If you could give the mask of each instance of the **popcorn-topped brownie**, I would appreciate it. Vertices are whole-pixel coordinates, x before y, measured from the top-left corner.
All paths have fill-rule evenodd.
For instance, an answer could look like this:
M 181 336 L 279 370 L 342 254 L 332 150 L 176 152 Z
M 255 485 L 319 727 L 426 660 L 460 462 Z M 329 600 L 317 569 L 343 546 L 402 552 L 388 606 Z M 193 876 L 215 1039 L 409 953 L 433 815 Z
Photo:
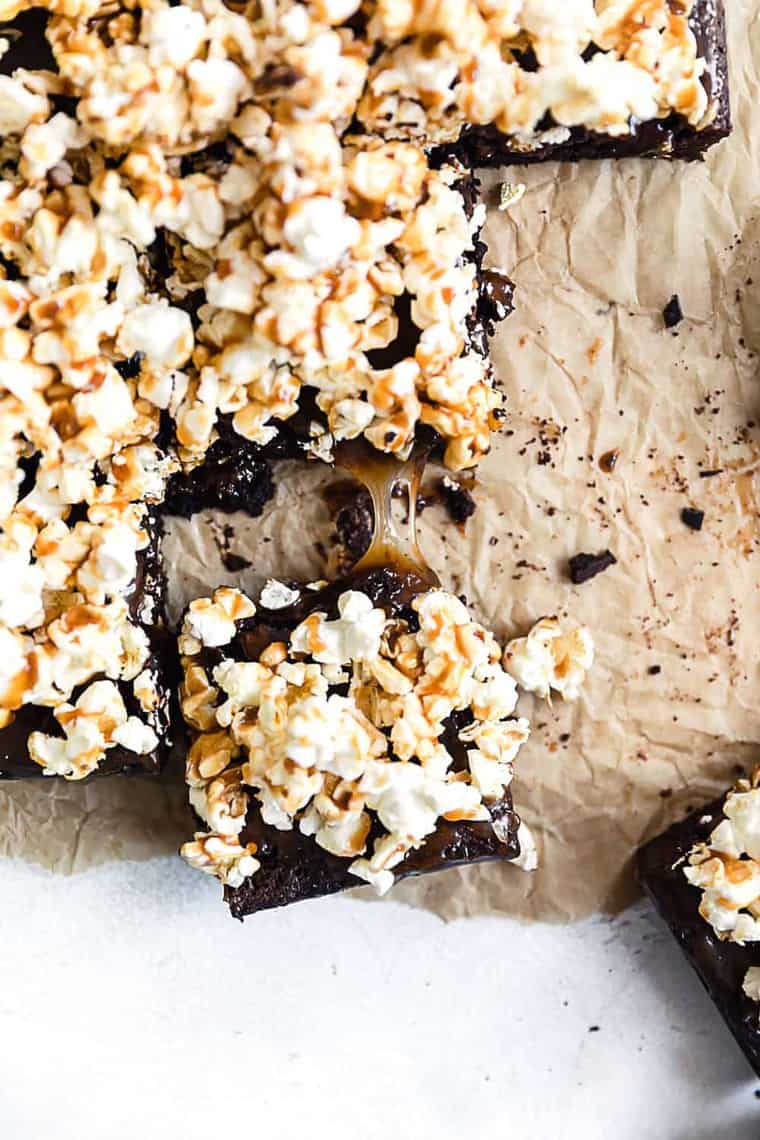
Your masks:
M 436 589 L 410 596 L 390 572 L 365 579 L 331 598 L 304 599 L 281 611 L 258 610 L 246 597 L 226 588 L 190 604 L 179 640 L 183 666 L 182 710 L 194 732 L 186 763 L 191 803 L 206 826 L 181 851 L 189 863 L 220 878 L 235 916 L 368 882 L 384 892 L 399 877 L 461 862 L 518 855 L 518 822 L 510 806 L 511 761 L 528 734 L 527 721 L 511 718 L 518 697 L 515 683 L 501 666 L 499 646 L 454 597 Z
M 655 903 L 756 1073 L 760 1076 L 760 767 L 747 779 L 740 779 L 723 797 L 688 816 L 642 848 L 638 856 L 638 871 L 642 884 Z
M 485 451 L 500 406 L 484 351 L 483 322 L 496 315 L 492 293 L 479 298 L 477 231 L 483 218 L 458 169 L 433 169 L 417 144 L 341 140 L 329 122 L 275 122 L 253 97 L 244 109 L 237 98 L 210 109 L 208 88 L 193 87 L 185 73 L 192 59 L 208 72 L 240 70 L 227 55 L 249 35 L 247 20 L 219 4 L 197 8 L 125 9 L 80 22 L 71 10 L 53 14 L 44 30 L 51 48 L 36 71 L 21 67 L 44 51 L 39 13 L 26 13 L 1 41 L 0 116 L 0 566 L 5 586 L 0 612 L 0 774 L 59 774 L 74 779 L 131 766 L 157 767 L 166 741 L 167 701 L 160 657 L 162 595 L 158 550 L 161 512 L 205 505 L 259 509 L 271 492 L 271 477 L 260 446 L 277 442 L 277 424 L 292 418 L 291 438 L 328 458 L 334 440 L 361 433 L 384 451 L 404 451 L 424 422 L 439 430 L 451 466 L 470 465 Z M 177 83 L 185 94 L 164 123 L 145 83 L 150 113 L 138 122 L 125 111 L 148 67 L 168 108 Z M 178 17 L 203 32 L 180 66 L 183 38 L 171 36 L 172 64 L 157 46 Z M 98 113 L 105 82 L 123 84 L 121 97 L 108 88 L 113 114 Z M 214 148 L 218 129 L 228 141 Z
M 383 894 L 397 878 L 502 857 L 535 867 L 532 838 L 511 808 L 512 763 L 530 731 L 526 718 L 514 716 L 519 683 L 545 697 L 552 689 L 573 700 L 594 656 L 587 630 L 562 631 L 556 621 L 546 619 L 526 638 L 512 641 L 505 652 L 457 598 L 391 566 L 355 572 L 342 582 L 314 592 L 270 582 L 257 605 L 234 589 L 225 588 L 188 606 L 179 641 L 183 670 L 181 708 L 192 735 L 185 765 L 190 801 L 203 826 L 181 850 L 189 864 L 220 879 L 235 917 L 370 882 Z

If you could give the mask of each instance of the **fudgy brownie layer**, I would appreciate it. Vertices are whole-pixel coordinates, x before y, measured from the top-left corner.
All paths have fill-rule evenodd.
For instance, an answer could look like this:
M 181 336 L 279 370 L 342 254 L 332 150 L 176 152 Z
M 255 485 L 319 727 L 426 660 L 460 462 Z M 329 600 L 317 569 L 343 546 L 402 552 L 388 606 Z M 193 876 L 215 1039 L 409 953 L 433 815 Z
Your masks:
M 725 6 L 722 0 L 697 0 L 690 21 L 702 58 L 707 62 L 703 81 L 714 110 L 714 117 L 708 126 L 698 130 L 676 113 L 660 120 L 633 123 L 630 134 L 618 137 L 597 133 L 581 127 L 572 128 L 568 139 L 562 143 L 541 145 L 532 150 L 521 147 L 493 126 L 466 127 L 457 143 L 435 149 L 442 159 L 454 156 L 469 167 L 532 164 L 548 161 L 575 162 L 586 159 L 615 159 L 634 157 L 697 160 L 711 147 L 729 135 L 732 127 L 730 100 Z M 541 125 L 545 130 L 557 125 L 552 120 Z
M 256 843 L 260 869 L 237 887 L 224 887 L 224 895 L 233 916 L 241 919 L 255 912 L 338 892 L 361 885 L 361 881 L 349 871 L 349 860 L 333 855 L 297 830 L 283 831 L 262 822 L 256 801 L 252 799 L 240 839 L 240 844 Z M 426 586 L 412 569 L 385 567 L 349 575 L 318 592 L 305 592 L 295 605 L 270 612 L 261 606 L 254 617 L 241 622 L 236 639 L 225 650 L 225 656 L 241 660 L 256 660 L 267 645 L 287 638 L 294 628 L 315 610 L 322 610 L 331 618 L 337 616 L 337 599 L 347 588 L 366 592 L 376 606 L 382 607 L 388 615 L 406 620 L 413 629 L 417 618 L 409 603 Z M 498 821 L 499 837 L 490 821 L 441 822 L 435 833 L 393 869 L 397 879 L 484 861 L 513 860 L 521 854 L 517 831 L 521 822 L 513 809 L 511 793 L 507 790 L 500 800 L 488 806 L 493 819 Z M 466 751 L 457 734 L 469 723 L 465 714 L 454 714 L 449 720 L 442 742 L 454 758 L 454 771 L 467 767 Z M 206 649 L 200 661 L 210 670 L 221 656 L 218 651 Z M 384 829 L 375 826 L 369 836 L 369 842 Z
M 760 948 L 755 944 L 742 945 L 719 939 L 712 927 L 699 913 L 700 890 L 688 882 L 683 871 L 684 859 L 694 845 L 706 841 L 721 818 L 724 796 L 688 817 L 642 848 L 637 856 L 637 873 L 643 887 L 670 928 L 681 949 L 696 972 L 754 1070 L 760 1077 L 760 1004 L 745 995 L 742 988 L 743 979 L 749 967 L 760 965 Z
M 258 849 L 256 857 L 261 863 L 261 869 L 237 888 L 224 887 L 224 896 L 234 917 L 241 919 L 256 912 L 335 893 L 362 885 L 360 880 L 348 870 L 348 860 L 331 855 L 309 838 L 296 830 L 284 832 L 264 824 L 258 815 L 249 811 L 249 818 L 241 837 L 241 843 L 256 842 Z M 393 868 L 396 880 L 478 862 L 515 859 L 521 853 L 518 838 L 519 818 L 512 808 L 512 796 L 508 791 L 498 804 L 491 805 L 492 815 L 499 818 L 504 839 L 498 839 L 490 822 L 452 823 L 443 821 L 435 833 L 427 838 L 421 848 L 408 854 L 402 863 Z

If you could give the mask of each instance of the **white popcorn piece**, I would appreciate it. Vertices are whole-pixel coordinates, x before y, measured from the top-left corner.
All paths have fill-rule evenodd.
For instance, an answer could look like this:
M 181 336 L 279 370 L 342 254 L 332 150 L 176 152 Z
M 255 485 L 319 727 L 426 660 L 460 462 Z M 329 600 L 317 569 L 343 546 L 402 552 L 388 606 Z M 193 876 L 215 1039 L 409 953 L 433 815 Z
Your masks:
M 216 591 L 211 599 L 202 598 L 191 602 L 184 620 L 179 649 L 184 653 L 198 652 L 196 646 L 218 647 L 229 643 L 236 634 L 236 621 L 252 616 L 255 612 L 255 605 L 238 590 L 227 587 L 222 587 Z
M 118 336 L 117 346 L 128 358 L 136 353 L 144 354 L 149 368 L 164 369 L 179 369 L 185 364 L 192 351 L 194 341 L 190 316 L 184 311 L 170 306 L 164 299 L 138 306 L 125 317 Z
M 300 590 L 292 588 L 277 580 L 269 579 L 262 590 L 259 599 L 259 603 L 263 608 L 275 610 L 288 607 L 297 602 L 300 597 Z
M 760 967 L 750 967 L 747 971 L 743 980 L 742 988 L 745 995 L 753 1001 L 760 1002 Z
M 340 665 L 355 659 L 359 660 L 376 656 L 386 619 L 383 611 L 374 607 L 366 595 L 353 591 L 342 594 L 339 603 L 339 618 L 330 622 L 322 613 L 314 613 L 295 629 L 291 637 L 291 646 L 294 652 L 306 654 L 322 664 Z
M 551 691 L 556 691 L 567 700 L 577 700 L 586 674 L 593 664 L 594 654 L 593 640 L 589 631 L 580 626 L 564 631 L 556 618 L 542 618 L 526 637 L 509 641 L 504 652 L 504 666 L 520 687 L 545 699 L 550 696 Z
M 240 846 L 234 836 L 224 836 L 213 833 L 196 832 L 193 842 L 185 843 L 181 849 L 181 855 L 193 867 L 217 878 L 224 884 L 233 888 L 238 887 L 259 868 L 260 864 L 255 857 L 255 845 Z

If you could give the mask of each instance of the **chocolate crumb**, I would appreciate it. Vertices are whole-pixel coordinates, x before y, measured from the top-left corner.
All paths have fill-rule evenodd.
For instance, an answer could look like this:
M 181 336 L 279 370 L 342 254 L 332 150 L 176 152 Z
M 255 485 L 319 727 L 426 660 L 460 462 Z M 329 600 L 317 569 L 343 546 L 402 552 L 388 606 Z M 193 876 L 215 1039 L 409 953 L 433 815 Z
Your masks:
M 371 497 L 364 487 L 356 490 L 351 501 L 341 508 L 336 518 L 336 527 L 338 540 L 345 552 L 346 560 L 349 565 L 356 563 L 370 547 L 374 524 L 374 518 Z
M 670 329 L 676 326 L 683 320 L 684 316 L 678 295 L 674 294 L 665 307 L 663 311 L 663 316 L 666 328 Z
M 657 675 L 661 673 L 662 669 L 660 665 L 651 665 L 647 671 L 649 675 Z
M 600 1026 L 598 1025 L 590 1025 L 588 1031 L 590 1033 L 600 1032 Z
M 127 359 L 115 362 L 114 367 L 123 380 L 136 379 L 140 374 L 142 362 L 144 358 L 144 353 L 138 351 L 133 354 Z
M 219 552 L 224 566 L 229 572 L 239 572 L 250 567 L 252 564 L 249 560 L 228 550 L 224 550 Z
M 681 519 L 686 526 L 695 531 L 701 531 L 704 519 L 704 511 L 692 508 L 684 508 L 681 512 Z
M 715 469 L 711 469 L 705 470 L 699 472 L 699 477 L 704 479 L 714 477 L 719 475 L 723 473 L 724 469 L 720 468 Z
M 464 524 L 475 512 L 477 505 L 470 491 L 464 486 L 448 476 L 444 476 L 441 480 L 439 488 L 442 499 L 448 514 L 455 523 Z
M 569 559 L 569 566 L 570 578 L 574 584 L 582 584 L 591 579 L 611 566 L 617 564 L 617 559 L 608 549 L 599 554 L 579 553 Z

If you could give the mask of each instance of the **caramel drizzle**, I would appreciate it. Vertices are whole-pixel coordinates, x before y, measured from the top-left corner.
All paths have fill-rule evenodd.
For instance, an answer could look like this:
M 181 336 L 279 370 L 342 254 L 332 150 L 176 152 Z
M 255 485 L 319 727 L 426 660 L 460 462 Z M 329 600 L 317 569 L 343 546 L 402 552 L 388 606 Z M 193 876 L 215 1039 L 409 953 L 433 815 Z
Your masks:
M 351 578 L 379 569 L 390 567 L 419 580 L 419 592 L 439 586 L 439 579 L 427 564 L 419 547 L 416 527 L 417 513 L 417 498 L 430 447 L 422 443 L 415 443 L 410 456 L 403 461 L 392 455 L 378 451 L 361 438 L 339 444 L 335 450 L 335 463 L 362 484 L 371 496 L 374 520 L 371 546 L 349 573 Z M 393 502 L 399 488 L 408 502 L 406 515 L 402 522 L 393 510 Z

